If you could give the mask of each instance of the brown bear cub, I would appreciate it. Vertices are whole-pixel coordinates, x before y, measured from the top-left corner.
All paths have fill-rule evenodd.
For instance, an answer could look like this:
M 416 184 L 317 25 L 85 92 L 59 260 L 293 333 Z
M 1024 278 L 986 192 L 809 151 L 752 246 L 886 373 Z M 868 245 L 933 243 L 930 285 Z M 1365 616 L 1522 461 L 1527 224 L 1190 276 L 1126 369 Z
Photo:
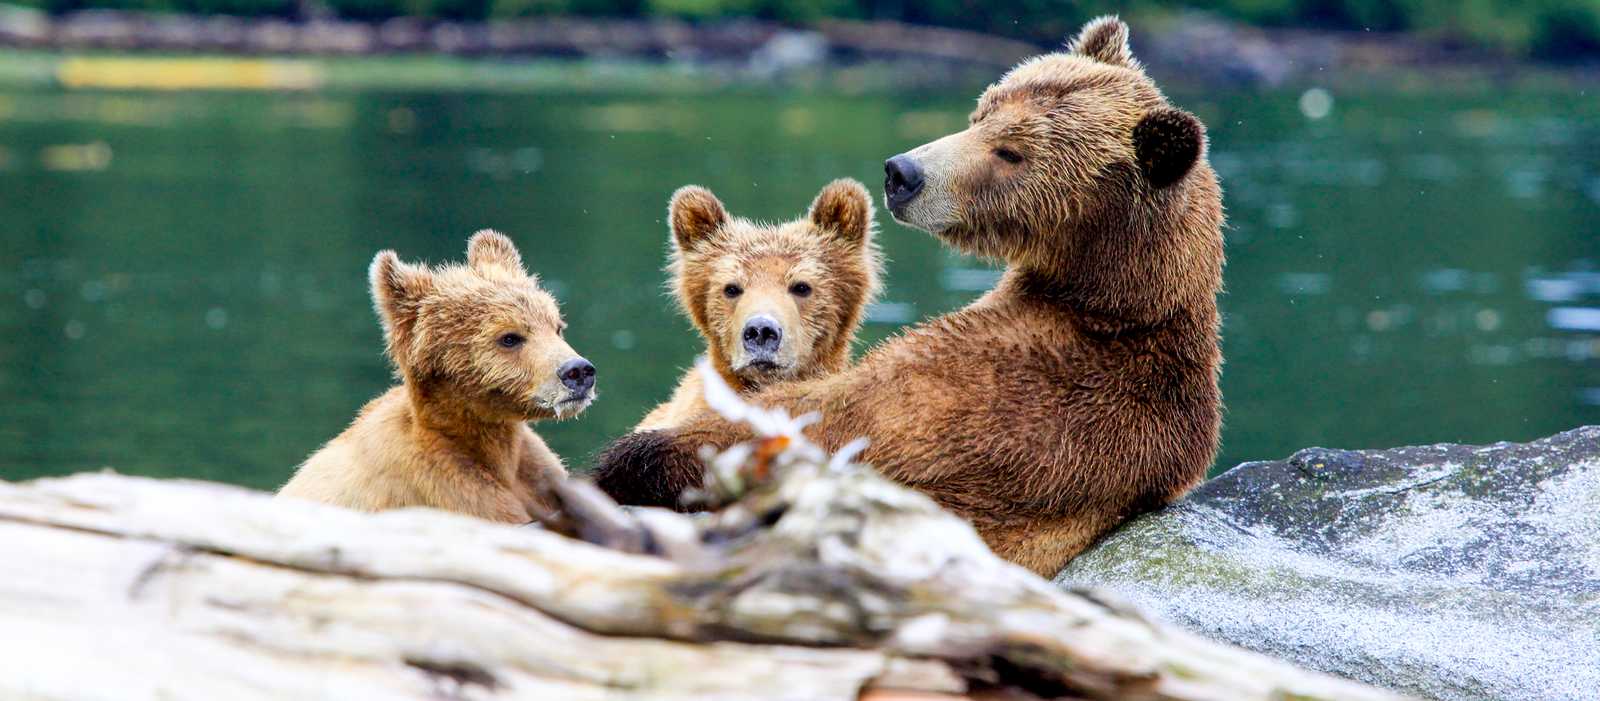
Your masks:
M 1221 192 L 1206 158 L 1203 125 L 1171 105 L 1129 52 L 1125 24 L 1107 17 L 1088 24 L 1067 50 L 1024 61 L 983 93 L 965 129 L 887 160 L 886 201 L 895 219 L 928 232 L 959 251 L 1004 261 L 1006 270 L 996 287 L 965 308 L 925 322 L 875 347 L 856 364 L 826 378 L 774 385 L 749 397 L 754 404 L 822 414 L 807 434 L 830 451 L 861 435 L 872 441 L 861 457 L 890 478 L 918 489 L 970 521 L 997 554 L 1047 576 L 1128 516 L 1175 499 L 1202 479 L 1216 452 L 1220 424 L 1218 295 L 1223 259 Z M 596 483 L 624 502 L 675 505 L 682 489 L 698 483 L 704 473 L 694 457 L 702 444 L 723 447 L 752 436 L 750 430 L 703 410 L 671 430 L 634 433 L 611 445 L 600 457 Z
M 555 301 L 524 268 L 518 251 L 507 236 L 484 230 L 469 239 L 466 265 L 432 266 L 403 264 L 392 250 L 378 253 L 369 269 L 372 294 L 385 334 L 388 352 L 403 382 L 367 404 L 349 428 L 311 456 L 278 494 L 366 511 L 429 506 L 500 522 L 525 523 L 548 510 L 544 485 L 567 476 L 562 462 L 526 424 L 531 420 L 571 417 L 584 410 L 594 398 L 595 368 L 562 340 L 564 325 Z
M 805 217 L 777 225 L 763 225 L 729 215 L 720 201 L 708 190 L 693 185 L 679 189 L 670 200 L 669 213 L 673 250 L 669 267 L 672 286 L 681 307 L 705 339 L 712 367 L 736 390 L 748 394 L 774 382 L 816 378 L 839 371 L 848 364 L 851 344 L 865 309 L 878 290 L 882 259 L 873 240 L 873 209 L 867 188 L 852 179 L 832 181 L 816 196 Z M 691 370 L 684 375 L 671 399 L 652 410 L 634 430 L 668 429 L 706 408 L 700 374 Z

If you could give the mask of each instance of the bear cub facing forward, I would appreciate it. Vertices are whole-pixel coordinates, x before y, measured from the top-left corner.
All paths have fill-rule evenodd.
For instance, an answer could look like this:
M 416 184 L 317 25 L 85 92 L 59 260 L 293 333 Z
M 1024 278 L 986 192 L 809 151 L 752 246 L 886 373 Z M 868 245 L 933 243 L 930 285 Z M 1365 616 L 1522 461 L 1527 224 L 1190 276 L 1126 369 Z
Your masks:
M 466 264 L 435 267 L 402 263 L 393 251 L 379 252 L 369 269 L 372 295 L 384 329 L 388 353 L 403 382 L 367 404 L 350 427 L 310 457 L 279 492 L 279 496 L 319 501 L 364 511 L 412 507 L 432 507 L 501 522 L 526 523 L 547 510 L 545 484 L 567 477 L 563 463 L 527 425 L 530 420 L 573 417 L 594 399 L 594 368 L 562 339 L 564 325 L 555 301 L 524 268 L 518 250 L 507 237 L 487 229 L 470 238 Z
M 669 269 L 679 305 L 705 339 L 711 366 L 736 390 L 747 394 L 774 383 L 822 377 L 843 369 L 849 362 L 851 344 L 866 307 L 878 291 L 882 262 L 873 238 L 873 208 L 867 188 L 853 179 L 838 179 L 821 189 L 805 216 L 779 225 L 764 225 L 730 215 L 711 191 L 693 185 L 678 189 L 670 200 L 669 217 L 673 249 Z M 671 399 L 650 412 L 634 430 L 641 431 L 668 428 L 706 408 L 699 372 L 689 371 L 684 375 Z

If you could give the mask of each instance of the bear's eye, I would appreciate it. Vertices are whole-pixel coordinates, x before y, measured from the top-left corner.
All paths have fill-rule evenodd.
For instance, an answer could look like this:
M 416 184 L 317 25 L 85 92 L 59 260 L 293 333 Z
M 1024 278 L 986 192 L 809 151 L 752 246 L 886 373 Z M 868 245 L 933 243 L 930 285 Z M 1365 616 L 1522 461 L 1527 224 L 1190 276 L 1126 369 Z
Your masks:
M 729 298 L 736 298 L 742 294 L 743 290 L 739 285 L 731 283 L 726 285 L 723 289 L 725 296 Z
M 790 293 L 798 297 L 808 297 L 812 292 L 812 286 L 805 282 L 796 282 L 789 287 Z
M 506 333 L 497 340 L 498 345 L 504 348 L 513 349 L 520 347 L 526 340 L 522 335 L 514 333 Z
M 1002 160 L 1012 164 L 1017 164 L 1023 161 L 1022 155 L 1012 150 L 1003 147 L 994 149 L 993 154 Z

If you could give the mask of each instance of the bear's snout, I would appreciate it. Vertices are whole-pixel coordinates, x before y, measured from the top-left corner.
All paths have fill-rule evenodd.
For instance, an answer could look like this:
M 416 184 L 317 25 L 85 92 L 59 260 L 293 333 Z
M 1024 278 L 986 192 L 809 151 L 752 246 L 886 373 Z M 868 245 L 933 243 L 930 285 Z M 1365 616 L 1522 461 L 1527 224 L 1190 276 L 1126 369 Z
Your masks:
M 907 154 L 900 154 L 885 160 L 885 193 L 888 205 L 893 213 L 899 215 L 904 206 L 911 202 L 923 188 L 925 181 L 923 170 L 916 160 Z
M 775 356 L 781 347 L 783 334 L 782 327 L 773 317 L 766 315 L 758 315 L 749 319 L 743 328 L 742 337 L 744 348 L 753 358 L 755 362 L 772 363 Z
M 579 357 L 567 361 L 560 366 L 557 373 L 563 385 L 576 397 L 586 397 L 595 384 L 596 370 L 592 363 L 583 358 Z

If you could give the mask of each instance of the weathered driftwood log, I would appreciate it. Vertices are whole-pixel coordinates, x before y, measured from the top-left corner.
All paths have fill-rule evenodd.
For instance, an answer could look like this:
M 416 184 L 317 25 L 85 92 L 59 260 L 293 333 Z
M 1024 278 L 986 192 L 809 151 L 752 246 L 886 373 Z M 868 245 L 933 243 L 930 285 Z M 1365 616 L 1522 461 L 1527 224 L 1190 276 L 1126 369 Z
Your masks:
M 804 439 L 801 420 L 746 405 L 707 368 L 707 402 L 768 438 L 709 457 L 704 500 L 718 511 L 700 519 L 660 510 L 623 511 L 591 485 L 574 480 L 553 489 L 562 512 L 548 520 L 551 530 L 506 526 L 424 509 L 368 515 L 214 484 L 97 474 L 0 487 L 0 623 L 0 698 L 231 699 L 262 698 L 720 698 L 827 699 L 947 697 L 1141 699 L 1388 699 L 1394 696 L 1160 626 L 1088 592 L 1070 593 L 992 555 L 969 525 L 940 510 L 931 500 L 850 463 L 855 444 L 830 457 Z
M 1069 593 L 991 555 L 970 528 L 921 496 L 861 470 L 800 465 L 717 514 L 697 521 L 678 514 L 610 512 L 611 531 L 636 529 L 644 548 L 665 555 L 627 554 L 534 528 L 507 527 L 428 510 L 365 515 L 315 504 L 274 501 L 261 494 L 222 485 L 93 474 L 0 487 L 0 698 L 380 698 L 751 698 L 856 699 L 863 693 L 991 694 L 1132 699 L 1379 699 L 1391 696 L 1167 628 L 1088 595 Z

